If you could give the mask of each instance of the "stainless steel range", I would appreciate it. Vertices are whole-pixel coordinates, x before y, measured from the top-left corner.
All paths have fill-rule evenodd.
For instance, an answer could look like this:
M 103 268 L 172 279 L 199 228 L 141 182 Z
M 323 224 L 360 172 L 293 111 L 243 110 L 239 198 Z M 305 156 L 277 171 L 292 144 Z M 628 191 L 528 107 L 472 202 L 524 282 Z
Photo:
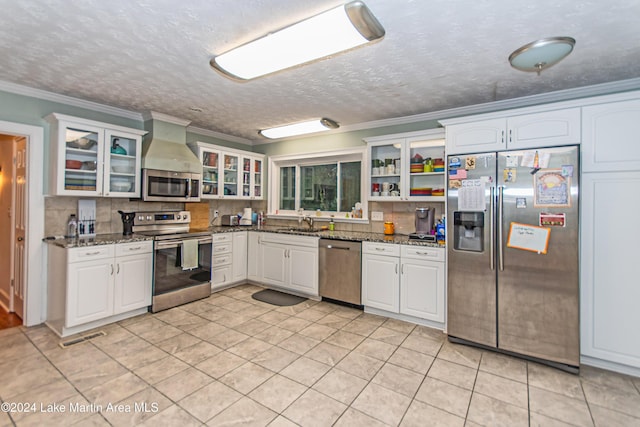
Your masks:
M 154 237 L 154 276 L 152 306 L 152 312 L 156 312 L 210 296 L 211 290 L 212 235 L 210 231 L 189 228 L 191 220 L 189 211 L 162 211 L 160 212 L 136 212 L 134 220 L 133 232 Z

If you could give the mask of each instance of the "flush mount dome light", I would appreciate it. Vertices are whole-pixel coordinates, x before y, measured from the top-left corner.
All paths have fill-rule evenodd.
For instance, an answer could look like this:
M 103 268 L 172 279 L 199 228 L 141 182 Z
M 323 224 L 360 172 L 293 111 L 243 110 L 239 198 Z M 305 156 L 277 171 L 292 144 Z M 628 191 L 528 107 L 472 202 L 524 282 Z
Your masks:
M 312 120 L 261 130 L 258 132 L 263 136 L 270 139 L 274 139 L 307 134 L 336 129 L 339 127 L 338 123 L 330 119 L 324 118 Z
M 521 47 L 512 53 L 509 57 L 509 61 L 512 67 L 522 71 L 535 72 L 539 75 L 541 71 L 550 67 L 564 58 L 571 53 L 576 42 L 572 37 L 551 37 L 532 42 Z
M 294 24 L 217 56 L 210 60 L 210 65 L 225 76 L 240 80 L 248 80 L 344 51 L 383 37 L 385 33 L 384 29 L 362 1 L 353 1 Z

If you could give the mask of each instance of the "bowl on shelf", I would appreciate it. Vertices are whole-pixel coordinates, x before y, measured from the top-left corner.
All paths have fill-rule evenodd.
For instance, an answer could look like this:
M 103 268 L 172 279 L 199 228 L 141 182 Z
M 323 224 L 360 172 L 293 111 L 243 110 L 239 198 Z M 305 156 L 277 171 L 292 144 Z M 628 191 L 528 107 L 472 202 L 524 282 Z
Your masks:
M 96 161 L 83 161 L 81 167 L 83 170 L 95 171 L 97 166 Z
M 128 182 L 121 182 L 117 181 L 111 183 L 111 187 L 112 191 L 125 192 L 126 192 L 130 191 L 131 187 L 132 184 Z
M 112 169 L 113 172 L 127 174 L 131 174 L 134 172 L 134 168 L 131 166 L 112 165 L 111 169 Z
M 80 169 L 82 166 L 83 162 L 78 160 L 66 160 L 65 163 L 65 168 L 68 169 Z
M 88 149 L 90 148 L 97 143 L 96 141 L 85 137 L 83 137 L 72 141 L 68 141 L 67 143 L 69 147 L 74 148 L 84 149 Z

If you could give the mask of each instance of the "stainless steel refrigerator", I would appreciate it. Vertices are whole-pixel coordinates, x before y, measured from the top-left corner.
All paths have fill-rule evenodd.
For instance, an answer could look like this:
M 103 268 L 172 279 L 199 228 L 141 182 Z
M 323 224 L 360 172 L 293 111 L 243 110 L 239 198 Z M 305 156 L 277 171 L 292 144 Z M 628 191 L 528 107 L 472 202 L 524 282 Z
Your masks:
M 454 155 L 448 157 L 447 242 L 448 257 L 447 330 L 450 341 L 472 344 L 542 361 L 570 371 L 577 371 L 579 364 L 579 301 L 578 234 L 579 158 L 577 145 L 529 150 Z

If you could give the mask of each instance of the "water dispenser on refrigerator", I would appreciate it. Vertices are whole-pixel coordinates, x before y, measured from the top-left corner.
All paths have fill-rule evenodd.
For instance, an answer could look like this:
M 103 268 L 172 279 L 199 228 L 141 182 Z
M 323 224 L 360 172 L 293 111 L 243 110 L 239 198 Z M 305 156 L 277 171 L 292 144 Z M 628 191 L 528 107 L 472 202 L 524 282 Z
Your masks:
M 468 212 L 454 211 L 454 249 L 457 250 L 477 252 L 482 252 L 484 247 L 484 212 Z

